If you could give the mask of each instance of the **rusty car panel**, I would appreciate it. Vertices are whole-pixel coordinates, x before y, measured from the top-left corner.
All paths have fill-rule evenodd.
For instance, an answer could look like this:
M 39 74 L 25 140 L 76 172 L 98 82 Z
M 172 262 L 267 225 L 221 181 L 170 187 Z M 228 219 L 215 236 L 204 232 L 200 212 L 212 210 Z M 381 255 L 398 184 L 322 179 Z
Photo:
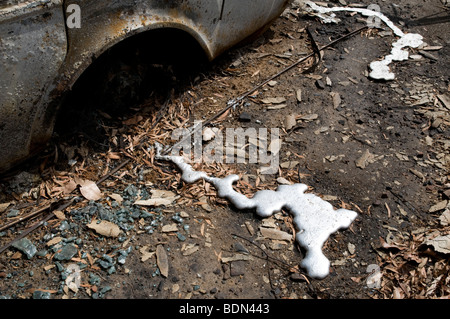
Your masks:
M 7 168 L 15 162 L 28 156 L 30 152 L 30 138 L 33 134 L 32 129 L 36 114 L 42 104 L 42 98 L 48 84 L 58 76 L 59 69 L 63 63 L 67 49 L 64 16 L 61 6 L 63 1 L 36 1 L 30 6 L 30 2 L 20 4 L 0 11 L 0 123 L 0 150 L 0 168 Z
M 6 171 L 42 148 L 52 135 L 55 119 L 63 97 L 92 62 L 104 52 L 123 40 L 136 34 L 159 28 L 174 28 L 182 30 L 191 35 L 200 45 L 211 60 L 276 19 L 288 4 L 288 0 L 127 0 L 114 1 L 94 0 L 40 0 L 36 1 L 8 0 L 0 0 L 0 150 L 0 173 Z M 73 14 L 79 14 L 78 25 L 72 25 L 71 19 L 78 17 Z

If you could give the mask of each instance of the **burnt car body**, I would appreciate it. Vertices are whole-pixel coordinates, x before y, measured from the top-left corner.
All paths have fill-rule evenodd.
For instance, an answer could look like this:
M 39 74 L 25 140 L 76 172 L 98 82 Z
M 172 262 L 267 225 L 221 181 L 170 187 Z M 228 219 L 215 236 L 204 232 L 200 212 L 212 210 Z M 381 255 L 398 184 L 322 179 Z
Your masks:
M 69 91 L 84 71 L 104 52 L 125 39 L 150 30 L 165 28 L 174 28 L 184 31 L 197 41 L 210 60 L 268 25 L 280 15 L 290 0 L 106 0 L 0 0 L 0 173 L 4 172 L 41 150 L 51 137 L 57 113 L 64 95 Z

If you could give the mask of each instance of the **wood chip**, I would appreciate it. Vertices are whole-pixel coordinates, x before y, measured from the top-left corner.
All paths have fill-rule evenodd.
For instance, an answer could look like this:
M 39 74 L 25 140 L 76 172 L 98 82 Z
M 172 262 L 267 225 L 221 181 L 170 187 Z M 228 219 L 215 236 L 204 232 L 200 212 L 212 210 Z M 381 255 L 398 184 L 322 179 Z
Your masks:
M 246 227 L 250 235 L 253 236 L 255 233 L 253 226 L 249 223 L 251 222 L 246 221 L 245 224 Z
M 438 58 L 427 51 L 421 50 L 417 51 L 423 56 L 429 59 L 436 61 L 438 60 Z
M 279 105 L 268 106 L 267 109 L 270 110 L 276 110 L 284 108 L 288 105 L 286 104 L 277 104 Z
M 182 254 L 183 256 L 187 256 L 192 254 L 199 250 L 199 246 L 198 246 L 194 244 L 190 244 L 183 248 L 182 249 L 183 253 Z
M 162 206 L 162 205 L 166 206 L 170 206 L 178 197 L 177 198 L 173 197 L 175 198 L 160 198 L 144 200 L 139 200 L 134 203 L 135 205 L 148 206 Z
M 260 231 L 263 236 L 269 239 L 282 240 L 287 241 L 291 241 L 293 236 L 290 234 L 286 232 L 276 229 L 270 228 L 260 227 Z
M 308 115 L 304 115 L 300 117 L 301 120 L 310 121 L 312 121 L 318 118 L 318 114 L 306 114 Z
M 284 122 L 285 128 L 286 130 L 290 130 L 292 128 L 296 125 L 296 116 L 295 114 L 291 114 L 287 116 L 286 115 Z
M 421 179 L 422 179 L 423 183 L 425 180 L 425 176 L 420 172 L 414 169 L 410 169 L 410 172 Z
M 263 99 L 260 101 L 265 104 L 280 104 L 286 102 L 286 98 L 282 97 L 271 97 Z
M 441 94 L 443 95 L 438 95 L 436 96 L 442 103 L 446 108 L 450 110 L 450 98 L 445 95 Z
M 333 101 L 333 105 L 335 109 L 338 108 L 341 102 L 341 98 L 339 93 L 335 92 L 331 92 L 330 94 L 332 97 Z
M 52 246 L 60 242 L 61 242 L 61 241 L 63 238 L 59 236 L 58 236 L 56 237 L 55 237 L 48 241 L 46 244 L 48 247 Z
M 241 261 L 252 260 L 252 258 L 250 255 L 244 254 L 236 254 L 230 257 L 222 257 L 221 260 L 222 263 L 226 263 L 236 261 Z
M 164 225 L 161 230 L 161 231 L 165 233 L 170 232 L 174 232 L 178 231 L 177 225 L 174 223 L 172 224 Z
M 278 177 L 277 179 L 277 183 L 279 184 L 286 185 L 291 185 L 292 183 L 286 179 L 282 177 Z
M 435 51 L 439 50 L 443 48 L 443 46 L 427 46 L 425 47 L 421 50 L 428 51 Z
M 284 162 L 280 164 L 280 167 L 283 168 L 288 169 L 292 169 L 296 167 L 299 163 L 298 161 L 286 161 L 288 162 Z
M 363 169 L 369 164 L 371 159 L 373 159 L 374 155 L 369 152 L 369 150 L 366 150 L 363 154 L 359 159 L 355 161 L 356 166 L 362 169 Z
M 152 196 L 150 199 L 144 200 L 139 200 L 135 201 L 134 205 L 149 206 L 162 206 L 160 205 L 168 206 L 172 205 L 174 201 L 176 201 L 179 197 L 174 193 L 170 191 L 160 190 L 151 190 Z
M 296 98 L 298 102 L 301 102 L 302 100 L 302 90 L 300 89 L 299 88 L 296 92 Z
M 94 230 L 99 234 L 108 237 L 118 237 L 120 233 L 120 228 L 115 224 L 111 222 L 102 220 L 103 221 L 98 222 L 97 220 L 93 220 L 90 224 L 87 225 L 87 227 Z
M 158 245 L 156 251 L 157 264 L 159 269 L 162 276 L 167 278 L 168 276 L 169 270 L 169 266 L 168 257 L 166 251 L 163 246 L 164 245 Z

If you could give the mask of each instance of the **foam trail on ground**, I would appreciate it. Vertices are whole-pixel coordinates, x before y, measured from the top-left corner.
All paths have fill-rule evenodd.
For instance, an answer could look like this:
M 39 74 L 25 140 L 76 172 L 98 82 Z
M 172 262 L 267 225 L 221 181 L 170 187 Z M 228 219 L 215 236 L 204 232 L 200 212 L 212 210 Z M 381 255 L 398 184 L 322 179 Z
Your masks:
M 210 183 L 216 188 L 219 197 L 225 198 L 238 209 L 255 209 L 257 214 L 262 217 L 268 217 L 284 208 L 288 210 L 294 217 L 293 221 L 297 230 L 296 240 L 306 251 L 305 257 L 299 265 L 304 268 L 310 276 L 318 279 L 326 277 L 329 273 L 330 262 L 322 252 L 322 246 L 331 234 L 340 229 L 347 228 L 357 216 L 356 212 L 345 209 L 334 209 L 330 203 L 313 194 L 304 194 L 308 187 L 304 184 L 280 185 L 276 191 L 268 190 L 262 190 L 255 193 L 253 197 L 249 198 L 233 190 L 233 185 L 240 177 L 234 174 L 221 178 L 211 177 L 205 172 L 193 170 L 192 166 L 186 163 L 182 156 L 173 156 L 161 155 L 161 144 L 155 143 L 156 153 L 155 159 L 160 160 L 170 161 L 177 165 L 182 174 L 180 178 L 187 183 L 192 183 L 202 179 Z
M 409 47 L 416 48 L 423 44 L 423 38 L 420 34 L 410 33 L 406 34 L 399 28 L 387 17 L 382 13 L 368 9 L 343 7 L 335 7 L 329 8 L 320 6 L 310 1 L 306 1 L 305 4 L 311 8 L 307 11 L 313 10 L 325 23 L 333 22 L 337 22 L 333 12 L 340 12 L 344 11 L 351 12 L 356 12 L 368 17 L 377 17 L 387 25 L 399 39 L 392 44 L 392 49 L 390 54 L 386 56 L 383 60 L 370 62 L 370 67 L 371 71 L 368 76 L 374 79 L 388 80 L 392 80 L 395 78 L 395 74 L 390 71 L 389 66 L 393 61 L 400 61 L 407 60 L 409 56 L 408 51 L 402 49 Z M 332 16 L 327 16 L 330 12 Z

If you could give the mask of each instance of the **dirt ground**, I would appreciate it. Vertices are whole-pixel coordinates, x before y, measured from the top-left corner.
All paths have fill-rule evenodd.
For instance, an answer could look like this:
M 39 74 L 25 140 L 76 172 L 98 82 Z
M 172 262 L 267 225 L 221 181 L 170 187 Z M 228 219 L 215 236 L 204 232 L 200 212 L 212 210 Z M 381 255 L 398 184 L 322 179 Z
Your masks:
M 443 11 L 448 17 L 449 9 L 439 0 L 415 1 L 360 1 L 366 5 L 377 3 L 382 12 L 405 31 L 422 34 L 427 46 L 410 50 L 411 58 L 391 65 L 396 77 L 393 81 L 375 81 L 368 77 L 368 64 L 388 54 L 394 38 L 388 28 L 365 30 L 340 42 L 324 51 L 314 70 L 304 71 L 313 64 L 312 58 L 284 73 L 246 98 L 240 106 L 222 116 L 209 127 L 280 128 L 279 174 L 261 174 L 259 164 L 199 163 L 194 167 L 219 177 L 234 173 L 241 175 L 235 189 L 250 197 L 258 190 L 275 189 L 281 183 L 304 183 L 310 187 L 309 191 L 332 203 L 334 207 L 354 210 L 359 215 L 349 228 L 332 234 L 323 247 L 323 252 L 331 262 L 330 274 L 322 280 L 311 278 L 298 266 L 305 253 L 292 238 L 295 231 L 289 212 L 284 210 L 267 219 L 259 218 L 254 211 L 240 211 L 218 196 L 213 186 L 203 182 L 184 184 L 175 165 L 154 160 L 153 141 L 172 146 L 171 133 L 177 127 L 188 127 L 196 120 L 206 120 L 226 106 L 229 99 L 235 98 L 313 51 L 308 28 L 319 47 L 365 25 L 367 19 L 357 14 L 339 13 L 340 24 L 324 24 L 318 17 L 307 15 L 294 4 L 263 34 L 229 51 L 212 63 L 192 61 L 194 56 L 178 57 L 176 65 L 142 62 L 144 49 L 121 56 L 121 62 L 105 63 L 95 71 L 100 80 L 93 76 L 75 89 L 58 123 L 54 138 L 43 153 L 1 180 L 0 207 L 0 298 L 23 299 L 35 298 L 118 299 L 235 299 L 239 298 L 266 299 L 429 299 L 449 297 L 449 215 L 450 179 L 449 130 L 450 120 L 449 41 L 448 22 L 418 20 Z M 166 190 L 179 197 L 172 203 L 156 207 L 133 204 L 138 200 L 147 200 L 153 190 Z M 110 238 L 91 228 L 94 220 L 108 221 L 118 235 Z M 23 248 L 8 244 L 22 234 L 35 247 L 29 257 Z M 81 282 L 77 285 L 71 278 L 73 266 L 80 269 Z M 86 181 L 98 181 L 106 175 L 104 181 L 98 183 L 102 196 Z M 279 104 L 264 104 L 266 98 L 283 98 Z M 40 209 L 42 213 L 22 221 L 17 220 Z M 29 228 L 48 216 L 42 226 L 27 232 Z M 172 88 L 170 103 L 163 104 Z M 104 59 L 115 59 L 114 53 Z M 64 207 L 65 200 L 74 200 Z

